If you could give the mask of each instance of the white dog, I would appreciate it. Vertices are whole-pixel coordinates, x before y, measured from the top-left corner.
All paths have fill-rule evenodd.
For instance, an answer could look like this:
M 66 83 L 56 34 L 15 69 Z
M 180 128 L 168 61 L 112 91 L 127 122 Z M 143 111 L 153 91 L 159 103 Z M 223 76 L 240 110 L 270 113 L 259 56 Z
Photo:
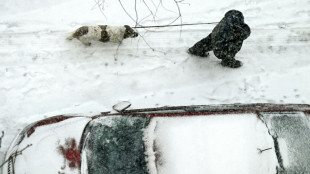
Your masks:
M 79 40 L 84 44 L 88 46 L 90 46 L 92 41 L 110 42 L 121 43 L 123 39 L 129 38 L 133 38 L 138 36 L 138 33 L 133 30 L 129 25 L 119 26 L 97 25 L 99 26 L 83 26 L 79 28 L 68 37 L 66 38 L 69 40 L 73 40 L 71 39 L 75 38 Z

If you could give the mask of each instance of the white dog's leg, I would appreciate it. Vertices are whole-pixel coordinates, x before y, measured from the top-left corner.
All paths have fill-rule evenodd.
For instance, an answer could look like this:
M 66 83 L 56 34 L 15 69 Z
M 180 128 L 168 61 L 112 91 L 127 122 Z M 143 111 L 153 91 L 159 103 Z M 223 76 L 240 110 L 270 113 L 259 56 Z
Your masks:
M 79 39 L 85 46 L 90 46 L 91 44 L 91 43 L 85 40 Z
M 91 45 L 91 41 L 90 43 L 89 39 L 85 39 L 84 37 L 79 37 L 81 38 L 76 38 L 81 41 L 84 45 L 89 46 Z

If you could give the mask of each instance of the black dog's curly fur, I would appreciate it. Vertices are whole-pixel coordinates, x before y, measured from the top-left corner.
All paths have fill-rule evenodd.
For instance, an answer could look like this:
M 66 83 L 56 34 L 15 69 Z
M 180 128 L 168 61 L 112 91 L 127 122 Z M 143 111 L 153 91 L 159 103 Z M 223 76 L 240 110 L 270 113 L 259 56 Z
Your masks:
M 232 68 L 236 68 L 241 66 L 241 62 L 234 59 L 235 55 L 239 52 L 242 46 L 244 40 L 250 36 L 251 31 L 248 25 L 244 23 L 244 19 L 243 14 L 239 11 L 235 10 L 231 10 L 226 13 L 224 17 L 216 26 L 209 35 L 205 38 L 196 43 L 194 46 L 189 49 L 189 53 L 199 56 L 204 57 L 208 56 L 208 51 L 213 51 L 216 57 L 222 60 L 221 64 Z

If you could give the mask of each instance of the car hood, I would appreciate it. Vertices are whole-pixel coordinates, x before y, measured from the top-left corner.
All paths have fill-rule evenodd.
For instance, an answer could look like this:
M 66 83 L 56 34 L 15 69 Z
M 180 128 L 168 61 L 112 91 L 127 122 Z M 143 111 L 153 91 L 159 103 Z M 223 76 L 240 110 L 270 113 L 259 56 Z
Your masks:
M 25 174 L 23 173 L 40 174 L 44 173 L 47 174 L 63 173 L 70 174 L 75 174 L 79 173 L 80 165 L 80 139 L 85 126 L 92 119 L 87 117 L 71 117 L 59 116 L 37 122 L 26 127 L 16 138 L 7 152 L 6 158 L 8 161 L 4 167 L 3 165 L 3 174 L 10 174 L 14 170 L 14 174 Z

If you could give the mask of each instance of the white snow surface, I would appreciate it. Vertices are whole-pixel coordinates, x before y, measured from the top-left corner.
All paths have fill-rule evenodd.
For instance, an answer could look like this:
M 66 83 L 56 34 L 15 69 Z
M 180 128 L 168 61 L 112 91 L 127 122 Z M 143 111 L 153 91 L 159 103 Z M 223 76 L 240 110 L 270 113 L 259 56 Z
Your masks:
M 155 49 L 154 51 L 140 38 L 128 39 L 124 40 L 117 50 L 118 44 L 108 43 L 95 43 L 90 47 L 86 47 L 77 40 L 67 41 L 66 36 L 77 28 L 83 25 L 91 25 L 106 24 L 114 26 L 121 25 L 135 26 L 135 21 L 131 20 L 122 9 L 118 1 L 104 0 L 104 8 L 101 12 L 96 5 L 96 1 L 74 0 L 0 0 L 0 131 L 4 129 L 5 133 L 0 151 L 0 161 L 13 138 L 21 128 L 34 121 L 58 114 L 80 113 L 86 115 L 92 115 L 104 111 L 111 110 L 113 105 L 120 101 L 130 101 L 133 108 L 138 108 L 171 105 L 182 105 L 267 102 L 274 103 L 310 103 L 309 77 L 310 69 L 310 21 L 309 0 L 223 0 L 219 1 L 203 0 L 183 1 L 180 5 L 183 23 L 210 22 L 215 22 L 220 20 L 229 9 L 236 9 L 242 11 L 246 22 L 252 29 L 251 35 L 244 43 L 243 47 L 236 57 L 244 63 L 243 67 L 236 69 L 223 68 L 220 64 L 220 60 L 211 53 L 208 58 L 201 58 L 187 54 L 187 49 L 199 40 L 208 35 L 215 25 L 202 25 L 186 27 L 178 27 L 144 30 L 137 30 L 142 34 L 149 45 Z M 173 2 L 165 1 L 164 7 L 159 10 L 155 22 L 150 19 L 142 21 L 143 25 L 155 25 L 167 24 L 177 16 L 177 9 Z M 135 17 L 133 0 L 122 2 L 130 14 Z M 149 13 L 143 4 L 139 4 L 139 21 Z M 165 10 L 170 9 L 175 13 Z M 182 22 L 178 19 L 176 23 Z
M 156 146 L 156 152 L 148 151 L 150 174 L 207 174 L 205 173 L 220 174 L 272 174 L 276 173 L 276 167 L 278 164 L 276 155 L 274 150 L 270 150 L 259 154 L 258 149 L 274 148 L 272 137 L 268 134 L 268 130 L 262 121 L 258 119 L 256 114 L 227 114 L 225 115 L 216 115 L 188 117 L 163 118 L 157 117 L 152 120 L 146 134 L 149 140 L 147 146 L 149 150 Z M 160 156 L 154 166 L 155 157 L 155 153 Z

